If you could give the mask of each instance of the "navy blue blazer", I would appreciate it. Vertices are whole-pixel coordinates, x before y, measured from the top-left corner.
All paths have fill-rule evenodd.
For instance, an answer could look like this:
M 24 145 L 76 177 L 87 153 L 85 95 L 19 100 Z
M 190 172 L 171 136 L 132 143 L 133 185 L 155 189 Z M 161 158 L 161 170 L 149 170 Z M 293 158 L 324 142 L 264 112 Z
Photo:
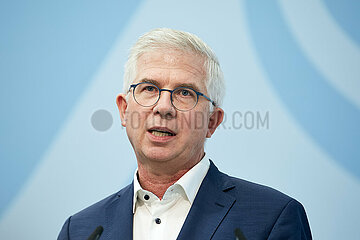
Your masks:
M 234 230 L 239 229 L 247 240 L 274 239 L 312 239 L 310 229 L 304 208 L 298 201 L 274 189 L 229 176 L 219 171 L 211 160 L 209 171 L 203 181 L 181 230 L 177 239 L 182 240 L 194 239 L 199 240 L 206 240 L 211 239 L 218 240 L 235 239 Z M 70 217 L 66 221 L 59 235 L 57 240 L 83 240 L 88 238 L 98 225 L 102 225 L 104 230 L 99 240 L 123 240 L 132 239 L 133 229 L 133 215 L 132 211 L 133 201 L 133 183 L 116 193 Z

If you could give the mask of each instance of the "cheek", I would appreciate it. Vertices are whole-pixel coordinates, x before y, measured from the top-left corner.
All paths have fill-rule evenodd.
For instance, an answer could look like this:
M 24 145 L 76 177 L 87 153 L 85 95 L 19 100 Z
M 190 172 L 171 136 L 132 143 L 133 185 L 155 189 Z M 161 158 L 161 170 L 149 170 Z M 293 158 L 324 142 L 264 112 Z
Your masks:
M 141 124 L 141 114 L 139 112 L 135 111 L 131 112 L 128 112 L 126 115 L 126 127 L 130 129 L 134 129 L 135 130 L 140 128 Z
M 126 130 L 129 137 L 129 138 L 133 138 L 142 135 L 140 134 L 144 132 L 144 124 L 146 116 L 146 113 L 138 111 L 128 111 L 125 116 L 126 120 Z
M 208 117 L 206 113 L 202 112 L 196 112 L 195 115 L 195 128 L 200 131 L 203 130 L 207 130 L 208 124 Z
M 181 124 L 180 124 L 185 131 L 188 130 L 189 130 L 192 132 L 196 132 L 196 133 L 201 135 L 202 136 L 201 132 L 205 132 L 206 134 L 208 124 L 208 120 L 207 115 L 203 112 L 197 112 L 193 111 L 195 112 L 190 112 L 187 114 L 182 115 L 180 119 L 181 119 Z

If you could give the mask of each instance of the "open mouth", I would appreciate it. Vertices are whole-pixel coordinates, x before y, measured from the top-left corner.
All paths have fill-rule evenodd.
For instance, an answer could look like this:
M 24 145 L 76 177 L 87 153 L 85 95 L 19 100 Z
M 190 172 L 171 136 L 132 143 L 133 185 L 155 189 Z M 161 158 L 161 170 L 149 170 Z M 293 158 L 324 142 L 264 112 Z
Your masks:
M 171 136 L 175 136 L 176 135 L 172 132 L 164 130 L 154 129 L 150 129 L 149 132 L 153 135 L 159 137 Z

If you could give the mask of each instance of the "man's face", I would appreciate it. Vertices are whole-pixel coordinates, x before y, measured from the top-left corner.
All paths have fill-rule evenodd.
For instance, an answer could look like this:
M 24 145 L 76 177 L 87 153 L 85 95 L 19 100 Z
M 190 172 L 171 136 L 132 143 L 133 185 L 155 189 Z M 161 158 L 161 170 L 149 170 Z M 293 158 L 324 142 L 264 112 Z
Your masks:
M 137 159 L 143 164 L 149 162 L 169 162 L 173 164 L 175 168 L 180 168 L 191 164 L 200 160 L 204 151 L 204 144 L 206 137 L 210 137 L 217 127 L 221 122 L 223 114 L 222 110 L 217 108 L 213 113 L 209 113 L 209 102 L 203 97 L 199 96 L 199 100 L 196 106 L 190 111 L 180 111 L 174 108 L 171 103 L 170 92 L 163 91 L 159 100 L 154 106 L 148 107 L 144 107 L 138 104 L 133 98 L 131 89 L 127 103 L 124 95 L 119 95 L 117 100 L 122 120 L 122 125 L 126 127 L 128 137 L 134 149 Z M 185 86 L 190 87 L 207 95 L 205 84 L 204 60 L 198 56 L 191 54 L 175 50 L 159 50 L 143 54 L 138 60 L 137 65 L 137 74 L 133 84 L 145 81 L 154 83 L 160 88 L 173 89 L 180 86 Z

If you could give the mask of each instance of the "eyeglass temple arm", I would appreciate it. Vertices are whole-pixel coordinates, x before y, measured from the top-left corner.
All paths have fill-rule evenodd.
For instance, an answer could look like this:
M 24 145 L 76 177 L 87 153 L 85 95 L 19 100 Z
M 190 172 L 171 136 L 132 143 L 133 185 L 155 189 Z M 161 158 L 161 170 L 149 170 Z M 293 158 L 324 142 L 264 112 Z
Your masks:
M 199 92 L 197 92 L 197 94 L 202 96 L 212 103 L 214 107 L 215 106 L 216 108 L 216 103 L 204 94 Z

